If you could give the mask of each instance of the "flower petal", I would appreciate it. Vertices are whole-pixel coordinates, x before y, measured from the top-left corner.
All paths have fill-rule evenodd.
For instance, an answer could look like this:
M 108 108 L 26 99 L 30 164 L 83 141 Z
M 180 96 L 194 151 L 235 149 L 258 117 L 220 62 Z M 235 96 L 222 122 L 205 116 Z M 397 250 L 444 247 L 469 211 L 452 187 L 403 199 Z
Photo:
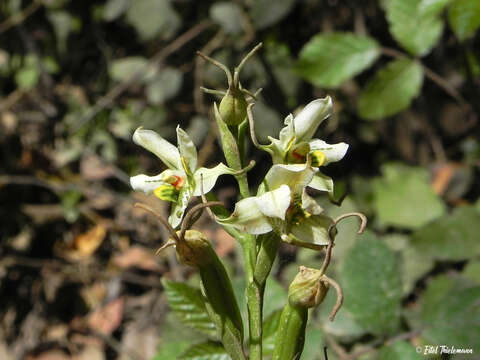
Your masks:
M 177 170 L 182 169 L 180 158 L 180 155 L 178 149 L 155 132 L 151 130 L 146 130 L 140 127 L 135 132 L 133 135 L 133 139 L 134 143 L 143 147 L 153 153 L 162 160 L 169 169 L 173 169 Z
M 288 234 L 283 234 L 281 238 L 284 241 L 299 246 L 319 250 L 328 245 L 330 240 L 329 233 L 330 226 L 334 224 L 332 219 L 330 217 L 323 215 L 315 215 L 304 219 L 298 224 L 292 225 Z
M 184 176 L 183 172 L 168 169 L 155 176 L 149 176 L 142 174 L 134 176 L 130 178 L 130 183 L 133 189 L 142 191 L 147 194 L 152 192 L 161 185 L 166 183 L 164 180 L 170 176 L 180 176 L 180 177 Z
M 259 188 L 258 195 L 266 191 L 272 191 L 286 184 L 291 190 L 292 196 L 301 197 L 303 190 L 311 181 L 314 175 L 319 170 L 306 165 L 304 164 L 289 164 L 291 165 L 276 164 L 270 169 L 260 187 Z
M 205 168 L 203 167 L 196 170 L 194 174 L 195 187 L 193 195 L 196 196 L 200 196 L 202 188 L 202 179 L 203 181 L 203 190 L 205 194 L 211 191 L 215 184 L 219 176 L 226 174 L 232 174 L 236 172 L 236 171 L 228 167 L 222 163 L 221 163 L 213 168 Z
M 334 185 L 333 180 L 329 177 L 319 172 L 317 172 L 313 177 L 311 182 L 307 185 L 310 187 L 317 190 L 321 191 L 325 191 L 329 193 L 329 194 L 333 194 L 334 189 Z
M 341 160 L 345 155 L 348 149 L 349 145 L 343 142 L 336 144 L 329 144 L 322 140 L 316 139 L 309 142 L 310 147 L 310 151 L 321 150 L 325 155 L 325 161 L 323 165 L 326 165 L 332 162 L 336 162 Z
M 322 99 L 318 99 L 311 102 L 294 118 L 293 122 L 295 130 L 296 142 L 298 143 L 302 141 L 309 141 L 313 136 L 321 122 L 331 115 L 333 107 L 332 99 L 328 96 Z
M 272 231 L 273 227 L 270 218 L 279 218 L 284 220 L 286 211 L 290 203 L 290 189 L 285 185 L 275 190 L 264 194 L 258 197 L 251 197 L 241 200 L 235 205 L 235 209 L 230 217 L 223 219 L 216 219 L 219 223 L 233 226 L 251 234 L 262 234 Z
M 178 151 L 179 151 L 181 158 L 183 158 L 185 163 L 184 165 L 188 168 L 184 170 L 190 174 L 194 173 L 197 166 L 197 151 L 195 146 L 193 142 L 185 131 L 178 126 L 177 126 L 176 130 L 177 134 Z
M 317 215 L 323 212 L 323 208 L 319 205 L 315 199 L 308 195 L 305 189 L 304 190 L 302 194 L 302 209 L 309 213 L 313 215 Z
M 178 198 L 178 200 L 172 207 L 168 221 L 172 226 L 174 229 L 180 224 L 183 217 L 184 212 L 188 205 L 190 199 L 192 195 L 192 190 L 189 186 L 185 186 L 181 188 Z

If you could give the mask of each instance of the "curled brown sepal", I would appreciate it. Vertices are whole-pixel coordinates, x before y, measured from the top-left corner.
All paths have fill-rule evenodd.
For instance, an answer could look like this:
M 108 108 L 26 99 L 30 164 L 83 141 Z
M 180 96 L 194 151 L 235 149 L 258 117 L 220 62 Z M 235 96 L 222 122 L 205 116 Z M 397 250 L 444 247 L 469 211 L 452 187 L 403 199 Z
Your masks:
M 330 313 L 329 318 L 330 321 L 334 321 L 334 319 L 337 313 L 341 307 L 343 303 L 343 291 L 338 283 L 324 274 L 321 278 L 321 281 L 329 285 L 331 285 L 335 288 L 337 295 L 337 299 L 335 304 Z

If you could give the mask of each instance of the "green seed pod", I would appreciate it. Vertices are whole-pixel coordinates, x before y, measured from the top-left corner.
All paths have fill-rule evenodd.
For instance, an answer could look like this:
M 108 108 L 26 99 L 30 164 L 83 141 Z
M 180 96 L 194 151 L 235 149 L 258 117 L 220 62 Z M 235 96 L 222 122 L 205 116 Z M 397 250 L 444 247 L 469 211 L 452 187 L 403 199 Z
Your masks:
M 293 306 L 288 301 L 282 312 L 278 329 L 276 339 L 272 360 L 294 360 L 299 359 L 304 348 L 305 334 L 305 330 L 308 319 L 308 308 L 300 306 Z
M 282 312 L 274 349 L 272 360 L 286 360 L 299 359 L 304 347 L 305 335 L 305 331 L 308 319 L 308 309 L 318 305 L 323 301 L 328 290 L 328 286 L 321 281 L 322 271 L 301 266 L 299 272 L 289 287 L 288 296 L 288 300 Z
M 227 351 L 234 360 L 244 360 L 245 356 L 243 352 L 243 323 L 238 305 L 234 295 L 230 279 L 222 263 L 212 247 L 210 242 L 203 233 L 195 230 L 186 230 L 184 240 L 176 243 L 176 250 L 179 261 L 185 264 L 198 268 L 201 279 L 201 288 L 202 292 L 205 297 L 207 310 L 210 316 L 216 325 L 218 334 Z
M 245 99 L 245 95 L 240 90 L 235 87 L 228 88 L 226 95 L 222 99 L 219 106 L 219 112 L 223 120 L 226 124 L 230 126 L 234 126 L 238 125 L 243 122 L 246 118 L 247 114 L 247 102 Z

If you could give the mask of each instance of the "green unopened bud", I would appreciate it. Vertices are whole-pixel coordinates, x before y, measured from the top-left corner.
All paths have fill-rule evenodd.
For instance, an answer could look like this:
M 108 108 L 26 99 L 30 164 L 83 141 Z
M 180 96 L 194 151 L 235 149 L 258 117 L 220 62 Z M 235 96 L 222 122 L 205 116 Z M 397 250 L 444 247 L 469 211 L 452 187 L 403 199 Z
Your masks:
M 227 125 L 231 126 L 238 125 L 243 122 L 246 118 L 247 114 L 247 102 L 245 98 L 245 94 L 235 87 L 228 88 L 226 95 L 222 99 L 219 106 L 219 112 L 223 120 Z
M 298 306 L 308 308 L 318 306 L 324 299 L 328 290 L 328 285 L 321 281 L 320 280 L 323 274 L 320 270 L 308 268 L 301 265 L 299 272 L 294 279 L 289 288 L 288 295 L 289 303 L 293 306 Z
M 215 255 L 210 242 L 203 233 L 195 230 L 187 230 L 183 241 L 176 243 L 176 249 L 178 260 L 184 264 L 195 267 L 203 267 L 213 262 L 215 258 Z M 181 234 L 177 231 L 177 235 Z

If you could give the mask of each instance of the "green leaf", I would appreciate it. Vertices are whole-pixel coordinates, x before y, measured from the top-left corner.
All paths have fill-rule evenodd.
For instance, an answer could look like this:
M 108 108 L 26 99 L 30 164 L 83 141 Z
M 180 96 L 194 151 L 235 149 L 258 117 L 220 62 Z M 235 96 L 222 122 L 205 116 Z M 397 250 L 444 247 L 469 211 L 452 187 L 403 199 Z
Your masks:
M 400 45 L 413 55 L 419 56 L 423 56 L 430 52 L 441 36 L 443 31 L 443 22 L 439 15 L 440 12 L 448 2 L 448 0 L 387 0 L 385 6 L 391 34 Z
M 376 360 L 422 360 L 426 358 L 419 353 L 418 354 L 415 347 L 411 344 L 404 341 L 397 341 L 391 345 L 385 346 L 381 348 L 377 355 Z
M 219 2 L 213 4 L 210 9 L 210 16 L 213 21 L 220 25 L 225 32 L 232 35 L 239 34 L 242 30 L 241 18 L 242 16 L 241 10 L 237 4 L 229 2 Z
M 443 260 L 464 260 L 473 258 L 480 254 L 480 243 L 479 239 L 480 229 L 480 215 L 474 207 L 469 206 L 457 207 L 451 215 L 446 215 L 418 230 L 412 235 L 412 243 L 416 250 L 421 253 L 426 254 L 436 259 Z
M 222 344 L 217 342 L 208 341 L 204 343 L 194 345 L 179 357 L 179 359 L 184 360 L 231 360 L 231 358 L 226 352 Z
M 448 11 L 448 16 L 449 24 L 460 41 L 463 41 L 473 36 L 480 26 L 480 1 L 476 0 L 454 0 Z
M 168 39 L 173 36 L 181 24 L 181 20 L 179 16 L 172 6 L 170 0 L 136 0 L 131 2 L 126 14 L 126 19 L 136 30 L 140 37 L 144 40 L 150 40 L 158 36 L 163 39 Z
M 106 21 L 112 21 L 114 20 L 123 14 L 128 8 L 130 4 L 130 0 L 108 0 L 105 5 L 103 11 L 103 19 Z
M 353 320 L 369 332 L 378 335 L 392 334 L 399 328 L 400 320 L 402 289 L 401 279 L 396 257 L 393 251 L 371 233 L 366 233 L 365 237 L 357 242 L 348 252 L 341 274 L 341 283 L 344 290 L 344 307 L 352 316 Z
M 407 295 L 413 290 L 415 283 L 434 267 L 434 261 L 430 254 L 418 251 L 415 247 L 411 245 L 411 240 L 408 236 L 400 234 L 392 234 L 386 236 L 383 238 L 390 247 L 401 255 L 401 271 L 403 287 L 403 294 Z
M 323 303 L 318 307 L 319 313 L 316 319 L 312 321 L 315 325 L 319 325 L 326 333 L 344 342 L 352 342 L 365 334 L 366 330 L 355 321 L 352 314 L 343 307 L 337 314 L 333 322 L 329 320 L 329 317 L 331 310 L 335 304 L 336 300 L 336 293 L 333 288 L 328 291 Z M 363 241 L 363 239 L 359 239 L 358 241 Z
M 282 310 L 277 310 L 272 313 L 264 322 L 263 327 L 263 332 L 262 336 L 263 340 L 262 344 L 263 346 L 263 351 L 265 355 L 269 355 L 273 354 L 274 347 L 275 343 L 275 339 L 278 327 L 279 327 Z
M 304 348 L 301 356 L 301 360 L 333 360 L 337 359 L 335 355 L 331 349 L 327 349 L 328 351 L 328 359 L 324 358 L 323 353 L 323 348 L 325 344 L 324 338 L 322 330 L 317 328 L 311 327 L 307 327 L 306 331 Z
M 472 287 L 455 278 L 449 278 L 445 276 L 439 276 L 431 281 L 421 299 L 420 316 L 422 335 L 427 341 L 433 344 L 452 346 L 456 348 L 471 348 L 477 343 L 480 338 L 480 307 L 477 302 L 480 297 L 480 286 L 476 286 Z
M 356 35 L 352 33 L 344 33 L 338 32 L 329 34 L 319 34 L 311 38 L 302 49 L 300 53 L 297 67 L 299 74 L 316 86 L 334 88 L 368 68 L 380 56 L 380 45 L 373 39 L 366 36 Z
M 124 81 L 128 79 L 135 73 L 138 71 L 144 70 L 148 66 L 148 62 L 145 58 L 137 56 L 133 56 L 131 57 L 126 57 L 114 60 L 110 64 L 108 70 L 110 75 L 113 80 L 118 81 Z
M 376 120 L 393 115 L 408 107 L 414 98 L 418 96 L 423 82 L 423 70 L 420 64 L 416 61 L 405 58 L 401 58 L 392 61 L 383 68 L 378 71 L 373 78 L 367 84 L 359 99 L 358 108 L 359 115 L 365 119 Z
M 196 289 L 185 284 L 166 280 L 165 279 L 161 281 L 165 289 L 169 306 L 175 314 L 184 324 L 188 325 L 212 338 L 216 338 L 217 334 L 215 325 L 209 317 L 205 307 L 205 302 L 199 289 Z
M 480 285 L 480 260 L 471 260 L 465 267 L 463 270 L 462 274 L 465 278 L 470 280 L 479 285 Z
M 421 168 L 411 167 L 399 164 L 390 163 L 382 166 L 383 177 L 374 181 L 374 191 L 375 197 L 374 202 L 378 216 L 379 221 L 383 224 L 405 228 L 416 229 L 441 216 L 445 213 L 445 207 L 442 201 L 434 192 L 429 183 L 429 175 L 427 171 Z
M 146 94 L 148 99 L 150 103 L 155 105 L 162 104 L 166 101 L 174 97 L 179 91 L 181 87 L 182 83 L 182 79 L 183 75 L 182 72 L 174 68 L 163 68 L 159 73 L 159 74 L 150 80 L 146 88 Z
M 266 301 L 265 302 L 263 311 L 264 315 L 268 316 L 272 313 L 285 305 L 285 300 L 287 297 L 287 292 L 285 288 L 277 281 L 270 277 L 266 280 L 265 291 L 265 297 Z
M 180 355 L 185 352 L 185 350 L 189 347 L 189 343 L 185 341 L 182 341 L 178 342 L 170 342 L 161 347 L 160 349 L 157 353 L 152 360 L 177 360 L 179 356 Z
M 15 73 L 15 81 L 18 87 L 22 89 L 31 89 L 35 87 L 39 81 L 40 73 L 36 66 L 25 66 Z
M 256 29 L 260 30 L 268 27 L 275 24 L 284 18 L 292 9 L 296 1 L 297 0 L 278 0 L 274 1 L 266 0 L 257 0 L 253 2 L 250 11 L 250 15 L 252 19 Z

